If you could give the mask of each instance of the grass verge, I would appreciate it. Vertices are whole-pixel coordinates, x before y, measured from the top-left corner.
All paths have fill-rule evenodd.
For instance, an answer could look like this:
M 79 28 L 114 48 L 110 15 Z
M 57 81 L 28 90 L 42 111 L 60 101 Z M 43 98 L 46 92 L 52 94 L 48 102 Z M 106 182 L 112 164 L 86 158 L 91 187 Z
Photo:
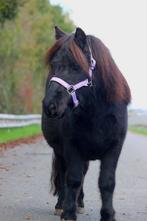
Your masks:
M 41 129 L 40 125 L 34 124 L 35 125 L 24 126 L 26 127 L 14 128 L 0 128 L 0 144 L 9 142 L 24 138 L 26 138 L 34 136 L 41 134 Z
M 146 136 L 147 136 L 147 126 L 137 125 L 133 126 L 129 126 L 129 130 L 132 132 Z

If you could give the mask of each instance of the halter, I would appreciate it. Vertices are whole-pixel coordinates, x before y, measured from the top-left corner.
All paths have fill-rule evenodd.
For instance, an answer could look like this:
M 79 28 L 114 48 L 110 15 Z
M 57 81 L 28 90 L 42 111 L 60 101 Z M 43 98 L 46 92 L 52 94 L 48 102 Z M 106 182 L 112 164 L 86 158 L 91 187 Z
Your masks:
M 96 65 L 96 62 L 92 55 L 91 49 L 89 46 L 90 56 L 90 63 L 89 70 L 88 75 L 89 73 L 90 81 L 88 78 L 78 83 L 73 85 L 68 83 L 60 78 L 58 77 L 53 77 L 49 80 L 52 81 L 56 82 L 58 83 L 64 87 L 68 93 L 72 98 L 74 106 L 75 107 L 77 107 L 79 104 L 79 100 L 77 99 L 76 90 L 77 90 L 83 87 L 92 86 L 92 74 L 94 69 Z

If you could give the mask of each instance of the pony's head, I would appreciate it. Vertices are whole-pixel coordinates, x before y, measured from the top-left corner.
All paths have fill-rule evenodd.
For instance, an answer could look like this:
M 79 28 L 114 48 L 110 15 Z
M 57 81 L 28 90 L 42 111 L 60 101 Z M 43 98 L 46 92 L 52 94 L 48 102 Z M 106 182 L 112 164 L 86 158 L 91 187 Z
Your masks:
M 91 58 L 91 52 L 88 44 L 87 37 L 83 30 L 79 28 L 77 28 L 74 34 L 66 34 L 62 31 L 59 28 L 55 27 L 55 31 L 56 41 L 52 48 L 49 49 L 47 55 L 47 63 L 49 63 L 50 69 L 50 74 L 46 86 L 45 96 L 43 100 L 43 107 L 46 114 L 50 117 L 61 117 L 65 112 L 67 108 L 73 109 L 78 106 L 82 105 L 84 101 L 83 96 L 84 91 L 86 90 L 86 93 L 90 92 L 90 86 L 91 80 L 89 74 L 90 66 L 92 61 Z
M 86 35 L 82 29 L 78 28 L 76 29 L 75 33 L 67 34 L 60 30 L 59 28 L 55 27 L 55 31 L 56 41 L 54 45 L 48 50 L 46 57 L 46 61 L 50 68 L 50 74 L 49 74 L 46 86 L 45 96 L 43 100 L 43 108 L 45 113 L 50 117 L 61 117 L 69 107 L 73 110 L 79 110 L 80 107 L 85 108 L 85 103 L 87 105 L 91 103 L 92 97 L 92 91 L 90 85 L 92 81 L 95 83 L 95 94 L 97 99 L 96 102 L 99 102 L 98 98 L 101 97 L 101 100 L 106 103 L 110 103 L 123 102 L 127 105 L 131 99 L 131 95 L 129 87 L 125 79 L 121 73 L 119 69 L 115 63 L 108 49 L 102 42 L 102 41 L 95 37 L 90 35 Z M 92 76 L 92 69 L 94 69 L 94 72 Z M 97 63 L 95 67 L 94 61 Z

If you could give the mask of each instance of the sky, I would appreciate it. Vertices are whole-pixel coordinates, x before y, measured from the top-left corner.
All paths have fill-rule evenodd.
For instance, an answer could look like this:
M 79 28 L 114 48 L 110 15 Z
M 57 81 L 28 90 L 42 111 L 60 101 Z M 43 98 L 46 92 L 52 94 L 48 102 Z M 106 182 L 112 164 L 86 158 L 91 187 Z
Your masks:
M 96 36 L 101 39 L 104 43 L 110 50 L 112 55 L 118 66 L 127 80 L 131 89 L 132 95 L 132 103 L 130 107 L 134 108 L 138 108 L 147 109 L 147 0 L 89 0 L 49 0 L 54 4 L 58 4 L 62 6 L 65 12 L 69 13 L 70 17 L 74 22 L 77 27 L 81 27 L 87 34 L 91 34 Z

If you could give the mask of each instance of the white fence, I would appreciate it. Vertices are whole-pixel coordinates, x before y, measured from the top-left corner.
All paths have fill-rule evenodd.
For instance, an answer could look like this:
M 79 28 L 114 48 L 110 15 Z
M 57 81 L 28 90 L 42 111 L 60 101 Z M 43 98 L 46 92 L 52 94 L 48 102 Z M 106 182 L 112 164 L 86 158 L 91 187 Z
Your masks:
M 41 122 L 41 116 L 40 114 L 26 115 L 18 115 L 4 114 L 0 114 L 0 128 L 8 128 L 17 127 L 21 127 L 34 124 L 40 124 Z
M 137 115 L 133 114 L 135 115 L 131 114 L 133 115 L 129 115 L 129 125 L 140 125 L 147 126 L 147 114 L 141 115 Z
M 0 128 L 6 128 L 17 127 L 21 127 L 34 124 L 40 124 L 41 122 L 41 116 L 40 114 L 26 115 L 18 115 L 4 114 L 0 114 Z M 147 127 L 147 114 L 142 115 L 132 114 L 130 115 L 129 113 L 129 125 L 146 125 Z

